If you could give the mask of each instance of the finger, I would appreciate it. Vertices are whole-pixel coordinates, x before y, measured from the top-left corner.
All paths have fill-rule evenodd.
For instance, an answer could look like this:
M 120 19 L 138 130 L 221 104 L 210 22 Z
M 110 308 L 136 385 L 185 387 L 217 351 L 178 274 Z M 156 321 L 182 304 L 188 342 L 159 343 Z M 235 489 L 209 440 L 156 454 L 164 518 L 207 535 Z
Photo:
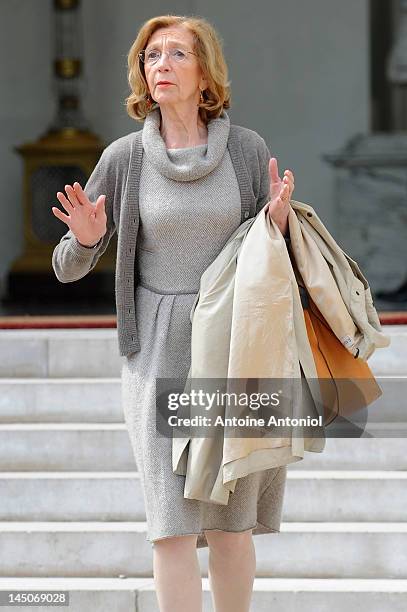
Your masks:
M 86 194 L 81 186 L 77 181 L 73 185 L 74 192 L 77 199 L 79 203 L 83 205 L 87 205 L 91 204 Z
M 289 179 L 286 177 L 284 177 L 283 182 L 285 184 L 289 187 L 289 196 L 291 199 L 291 196 L 294 190 L 294 184 L 291 179 Z
M 269 162 L 269 171 L 270 177 L 272 182 L 277 182 L 281 179 L 279 179 L 278 170 L 278 166 L 277 159 L 273 157 L 272 157 Z
M 78 200 L 76 196 L 75 192 L 71 185 L 65 185 L 65 190 L 68 196 L 69 201 L 71 202 L 74 207 L 79 207 L 81 204 Z
M 69 214 L 74 208 L 72 204 L 66 197 L 62 192 L 57 192 L 57 198 L 62 205 Z
M 294 180 L 294 176 L 292 172 L 288 170 L 286 170 L 284 174 L 284 181 L 287 179 L 289 182 L 292 188 L 293 190 L 295 181 Z
M 289 194 L 289 187 L 287 184 L 283 184 L 282 188 L 279 195 L 280 199 L 284 200 L 284 201 L 288 198 Z
M 284 175 L 283 182 L 288 183 L 291 185 L 294 185 L 294 179 L 292 173 L 288 172 L 290 171 L 285 171 Z
M 290 198 L 294 190 L 294 186 L 291 184 L 287 184 L 288 188 L 288 197 Z
M 96 210 L 95 211 L 97 215 L 100 211 L 104 210 L 104 206 L 106 198 L 106 195 L 102 195 L 98 197 L 98 198 L 95 205 Z
M 288 178 L 288 176 L 285 176 L 283 179 L 283 181 L 284 185 L 288 185 L 291 189 L 293 184 L 293 183 L 291 179 Z
M 56 207 L 52 207 L 52 211 L 55 216 L 62 221 L 68 224 L 68 221 L 70 221 L 70 217 L 66 215 Z

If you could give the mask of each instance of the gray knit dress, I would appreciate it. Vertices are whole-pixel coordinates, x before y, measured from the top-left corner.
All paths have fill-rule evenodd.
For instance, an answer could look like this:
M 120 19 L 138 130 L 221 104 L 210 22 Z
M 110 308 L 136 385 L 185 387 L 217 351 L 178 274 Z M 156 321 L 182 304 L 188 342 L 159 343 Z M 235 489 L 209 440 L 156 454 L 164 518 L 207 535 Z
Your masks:
M 147 540 L 151 542 L 173 536 L 198 534 L 197 548 L 208 546 L 204 530 L 244 531 L 253 528 L 253 534 L 278 532 L 280 528 L 287 466 L 262 471 L 239 478 L 226 506 L 183 497 L 185 476 L 174 474 L 172 470 L 172 438 L 160 436 L 156 430 L 155 377 L 187 378 L 191 353 L 191 329 L 190 312 L 199 288 L 200 276 L 221 250 L 228 238 L 241 223 L 241 208 L 239 187 L 227 146 L 230 120 L 226 112 L 208 124 L 208 144 L 179 149 L 167 149 L 160 132 L 160 111 L 157 107 L 145 119 L 142 136 L 144 151 L 140 180 L 139 204 L 140 216 L 136 258 L 138 281 L 135 290 L 137 324 L 141 350 L 122 358 L 122 397 L 124 416 L 143 489 L 147 524 Z

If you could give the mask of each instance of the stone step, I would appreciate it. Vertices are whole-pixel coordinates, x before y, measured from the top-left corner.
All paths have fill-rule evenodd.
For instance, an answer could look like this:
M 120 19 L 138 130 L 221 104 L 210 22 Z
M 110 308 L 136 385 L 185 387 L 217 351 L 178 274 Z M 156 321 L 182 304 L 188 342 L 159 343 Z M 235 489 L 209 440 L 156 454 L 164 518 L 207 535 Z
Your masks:
M 153 550 L 150 542 L 146 540 L 146 522 L 1 522 L 0 527 L 0 577 L 48 576 L 57 577 L 117 577 L 121 575 L 132 577 L 152 577 Z M 280 533 L 254 535 L 257 564 L 256 576 L 261 577 L 288 578 L 332 578 L 407 579 L 407 522 L 379 523 L 282 522 Z M 197 549 L 203 575 L 207 578 L 208 548 Z
M 407 375 L 407 325 L 383 325 L 383 332 L 390 337 L 391 343 L 388 347 L 376 350 L 368 361 L 370 367 L 375 376 L 383 376 L 387 375 L 402 376 Z
M 119 378 L 4 378 L 0 380 L 0 423 L 82 422 L 107 423 L 123 422 L 123 412 L 121 402 L 121 382 Z
M 137 472 L 78 473 L 74 472 L 55 473 L 39 472 L 2 472 L 0 476 L 0 521 L 146 521 L 143 493 L 140 478 Z M 406 520 L 407 497 L 407 471 L 324 471 L 288 470 L 282 519 L 287 522 L 336 522 L 402 522 Z
M 135 459 L 133 455 L 127 430 L 124 423 L 91 424 L 71 423 L 25 424 L 0 424 L 0 471 L 109 471 L 113 470 L 130 471 L 136 469 Z
M 122 358 L 119 354 L 116 329 L 55 329 L 25 330 L 0 330 L 0 377 L 88 377 L 120 377 Z
M 63 423 L 31 424 L 0 424 L 0 471 L 20 472 L 25 471 L 96 471 L 100 472 L 113 471 L 133 471 L 137 469 L 125 423 Z M 327 438 L 325 449 L 320 453 L 306 451 L 303 459 L 289 465 L 289 469 L 296 470 L 308 469 L 327 470 L 407 470 L 407 440 L 403 438 Z
M 39 423 L 43 422 L 68 423 L 72 422 L 97 423 L 119 423 L 124 421 L 121 393 L 121 378 L 0 378 L 0 423 Z M 377 377 L 377 381 L 383 392 L 382 396 L 369 406 L 367 413 L 370 423 L 398 423 L 407 425 L 407 377 Z
M 0 377 L 114 377 L 120 376 L 124 358 L 119 355 L 116 329 L 71 329 L 25 330 L 0 330 Z M 375 375 L 407 375 L 407 325 L 383 325 L 383 331 L 391 337 L 391 345 L 383 349 L 377 349 L 369 360 L 369 364 Z
M 266 612 L 282 610 L 286 612 L 342 612 L 353 607 L 363 608 L 373 612 L 404 612 L 407 608 L 407 580 L 338 579 L 254 578 L 251 612 Z M 131 612 L 159 612 L 154 582 L 153 578 L 40 578 L 23 577 L 19 578 L 0 578 L 0 596 L 5 597 L 7 591 L 24 591 L 65 592 L 69 593 L 69 612 Z M 208 578 L 202 578 L 203 604 L 203 612 L 212 612 L 210 587 Z M 14 612 L 26 612 L 28 607 L 12 606 Z M 49 610 L 49 606 L 37 606 L 35 610 L 45 612 Z

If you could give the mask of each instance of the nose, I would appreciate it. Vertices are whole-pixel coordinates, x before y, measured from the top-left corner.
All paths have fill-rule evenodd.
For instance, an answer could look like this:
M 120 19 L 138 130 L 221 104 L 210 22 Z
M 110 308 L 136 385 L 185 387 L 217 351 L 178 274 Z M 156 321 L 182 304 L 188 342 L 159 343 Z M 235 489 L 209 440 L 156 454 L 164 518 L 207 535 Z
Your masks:
M 160 68 L 163 61 L 163 58 L 165 58 L 165 67 L 167 67 L 170 61 L 169 57 L 169 53 L 165 51 L 162 51 L 161 54 L 160 58 L 156 61 L 155 65 Z

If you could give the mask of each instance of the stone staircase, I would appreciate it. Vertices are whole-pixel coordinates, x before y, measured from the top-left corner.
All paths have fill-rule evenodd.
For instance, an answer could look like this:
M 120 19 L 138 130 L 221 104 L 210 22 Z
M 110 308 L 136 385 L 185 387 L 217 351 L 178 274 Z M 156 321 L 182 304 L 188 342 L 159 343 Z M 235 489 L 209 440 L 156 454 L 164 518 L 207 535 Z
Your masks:
M 140 483 L 122 413 L 120 397 L 120 373 L 122 360 L 117 351 L 116 330 L 0 330 L 0 605 L 7 591 L 69 591 L 69 612 L 158 612 L 152 572 L 152 547 L 146 540 L 145 512 Z M 252 612 L 278 611 L 293 612 L 341 612 L 353 605 L 363 606 L 371 612 L 407 611 L 407 441 L 402 437 L 350 439 L 328 438 L 324 453 L 306 453 L 305 460 L 289 465 L 281 534 L 255 536 L 257 575 L 254 586 Z M 384 329 L 392 336 L 392 347 L 376 351 L 369 363 L 377 377 L 407 377 L 407 326 L 389 326 Z M 384 403 L 377 402 L 370 412 L 379 418 L 385 409 L 386 422 L 406 422 L 407 404 L 388 397 Z M 208 549 L 199 549 L 198 554 L 202 570 L 205 612 L 212 610 L 207 573 Z M 21 610 L 44 610 L 50 606 L 21 606 Z M 3 609 L 20 610 L 15 604 Z

